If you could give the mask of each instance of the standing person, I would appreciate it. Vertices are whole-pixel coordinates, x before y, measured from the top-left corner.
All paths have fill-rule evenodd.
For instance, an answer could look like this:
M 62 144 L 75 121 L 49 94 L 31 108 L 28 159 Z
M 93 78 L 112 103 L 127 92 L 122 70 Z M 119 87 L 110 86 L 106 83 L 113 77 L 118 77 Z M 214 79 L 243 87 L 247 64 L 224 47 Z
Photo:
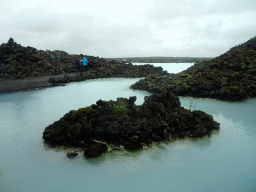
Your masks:
M 76 74 L 79 72 L 80 72 L 81 68 L 80 63 L 80 59 L 77 59 L 75 62 Z
M 83 59 L 83 69 L 84 67 L 87 71 L 87 69 L 88 62 L 85 56 Z

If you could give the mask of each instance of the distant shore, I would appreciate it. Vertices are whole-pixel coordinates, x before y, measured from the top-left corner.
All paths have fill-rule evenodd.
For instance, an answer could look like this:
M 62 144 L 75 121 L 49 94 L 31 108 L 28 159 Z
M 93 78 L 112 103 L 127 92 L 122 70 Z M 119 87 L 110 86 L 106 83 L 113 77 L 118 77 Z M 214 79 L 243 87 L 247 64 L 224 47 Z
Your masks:
M 208 58 L 206 57 L 202 58 L 196 57 L 125 57 L 121 58 L 103 58 L 106 60 L 114 60 L 118 62 L 123 62 L 121 61 L 127 62 L 145 63 L 192 63 L 206 61 L 213 58 Z

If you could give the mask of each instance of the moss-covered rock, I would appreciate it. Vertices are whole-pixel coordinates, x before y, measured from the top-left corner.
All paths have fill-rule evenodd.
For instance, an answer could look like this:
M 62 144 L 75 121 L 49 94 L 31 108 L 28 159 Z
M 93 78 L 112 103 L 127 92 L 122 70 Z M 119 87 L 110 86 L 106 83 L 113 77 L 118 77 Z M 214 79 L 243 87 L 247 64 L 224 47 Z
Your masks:
M 181 79 L 182 78 L 185 78 L 189 76 L 189 74 L 180 74 Z
M 219 129 L 219 124 L 213 120 L 212 116 L 200 111 L 192 111 L 182 108 L 178 97 L 166 92 L 146 97 L 145 102 L 138 106 L 134 104 L 136 97 L 124 98 L 119 98 L 115 101 L 105 101 L 99 100 L 94 105 L 76 110 L 72 110 L 66 114 L 59 120 L 45 128 L 43 135 L 44 142 L 54 145 L 58 145 L 81 146 L 85 149 L 84 153 L 86 157 L 95 157 L 107 152 L 107 145 L 102 143 L 117 145 L 122 145 L 128 150 L 142 149 L 144 144 L 148 145 L 149 143 L 165 140 L 172 140 L 176 138 L 193 137 L 201 137 L 210 134 L 213 129 Z
M 195 64 L 186 70 L 178 74 L 171 74 L 168 76 L 155 76 L 152 78 L 147 77 L 132 85 L 131 88 L 136 89 L 146 90 L 152 93 L 160 93 L 164 91 L 168 91 L 178 96 L 183 96 L 202 97 L 213 98 L 222 100 L 239 101 L 247 99 L 249 97 L 256 97 L 256 91 L 250 88 L 249 84 L 256 84 L 256 62 L 256 42 L 255 37 L 243 44 L 235 47 L 220 56 L 210 60 Z M 161 87 L 168 87 L 169 88 L 163 89 Z M 148 84 L 144 84 L 146 80 Z M 162 82 L 160 86 L 158 82 Z
M 66 76 L 60 79 L 56 79 L 52 78 L 48 80 L 54 84 L 66 83 L 76 81 L 82 81 L 88 79 L 102 78 L 113 77 L 144 77 L 150 74 L 158 74 L 165 75 L 169 74 L 160 67 L 155 67 L 152 65 L 136 65 L 121 63 L 113 60 L 107 63 L 103 58 L 96 57 L 80 54 L 81 55 L 69 54 L 65 52 L 57 50 L 53 51 L 48 50 L 44 51 L 42 50 L 38 50 L 32 47 L 24 47 L 16 43 L 11 37 L 10 40 L 6 43 L 1 44 L 0 49 L 0 79 L 5 78 L 21 78 L 37 76 L 54 75 L 60 74 L 64 72 L 66 73 L 77 72 L 84 72 L 84 69 L 78 70 L 75 66 L 75 62 L 78 58 L 81 59 L 86 56 L 88 63 L 87 74 L 79 77 L 73 78 Z
M 112 111 L 113 114 L 118 115 L 122 115 L 127 113 L 126 107 L 123 105 L 117 105 L 119 106 L 115 106 Z

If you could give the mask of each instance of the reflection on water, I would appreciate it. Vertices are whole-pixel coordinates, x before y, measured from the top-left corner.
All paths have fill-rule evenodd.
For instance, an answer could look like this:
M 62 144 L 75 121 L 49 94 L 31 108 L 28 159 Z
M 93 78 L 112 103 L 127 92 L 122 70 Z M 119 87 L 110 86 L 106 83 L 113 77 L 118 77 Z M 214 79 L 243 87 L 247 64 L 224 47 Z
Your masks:
M 199 140 L 199 139 L 195 140 L 194 139 L 191 143 L 192 146 L 193 144 L 193 147 L 197 147 L 199 149 L 203 149 L 208 148 L 211 144 L 211 136 L 207 136 L 203 138 Z
M 202 110 L 212 115 L 220 124 L 220 131 L 214 131 L 210 137 L 206 136 L 200 139 L 187 139 L 164 143 L 165 142 L 156 143 L 149 147 L 145 147 L 144 151 L 132 152 L 127 151 L 119 152 L 109 152 L 96 159 L 85 159 L 82 151 L 78 151 L 78 156 L 73 159 L 67 158 L 67 152 L 72 149 L 66 148 L 51 148 L 43 143 L 42 136 L 44 128 L 58 119 L 71 110 L 90 105 L 101 99 L 106 100 L 137 95 L 136 104 L 142 104 L 145 96 L 151 95 L 145 92 L 130 90 L 128 87 L 139 79 L 101 79 L 75 83 L 71 83 L 64 87 L 57 87 L 49 89 L 21 93 L 0 95 L 0 104 L 0 191 L 74 191 L 193 191 L 224 191 L 228 190 L 247 191 L 252 191 L 256 185 L 255 179 L 256 139 L 256 121 L 254 117 L 256 113 L 256 99 L 238 103 L 218 101 L 209 99 L 198 99 L 195 109 Z M 189 109 L 190 98 L 180 97 L 182 106 Z

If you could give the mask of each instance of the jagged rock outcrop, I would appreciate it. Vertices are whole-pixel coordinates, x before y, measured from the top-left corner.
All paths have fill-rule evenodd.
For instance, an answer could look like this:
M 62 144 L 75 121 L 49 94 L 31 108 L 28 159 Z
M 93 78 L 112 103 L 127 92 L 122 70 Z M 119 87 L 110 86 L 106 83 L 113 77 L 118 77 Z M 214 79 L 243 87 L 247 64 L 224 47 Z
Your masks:
M 11 37 L 8 42 L 1 44 L 0 49 L 0 79 L 6 79 L 21 78 L 37 76 L 54 75 L 59 74 L 65 72 L 69 73 L 70 72 L 75 72 L 76 70 L 74 64 L 76 59 L 86 56 L 91 65 L 97 68 L 106 63 L 106 61 L 102 58 L 96 57 L 80 54 L 81 55 L 75 54 L 71 55 L 64 51 L 55 50 L 55 51 L 46 50 L 46 51 L 36 49 L 32 47 L 24 47 L 16 43 Z
M 213 117 L 201 111 L 190 111 L 182 107 L 178 98 L 172 94 L 166 92 L 145 97 L 145 102 L 139 106 L 135 105 L 136 97 L 124 98 L 117 98 L 117 101 L 104 101 L 100 100 L 88 107 L 72 110 L 59 120 L 45 128 L 43 135 L 44 142 L 54 145 L 59 145 L 80 146 L 84 147 L 84 153 L 86 157 L 93 157 L 98 156 L 104 153 L 108 150 L 107 143 L 118 146 L 122 145 L 129 150 L 142 149 L 144 145 L 148 145 L 156 141 L 169 140 L 173 140 L 177 138 L 192 137 L 202 137 L 210 134 L 213 129 L 219 129 L 219 123 L 213 120 Z
M 195 63 L 193 66 L 178 74 L 171 74 L 166 76 L 152 75 L 147 76 L 146 78 L 132 85 L 131 88 L 148 91 L 152 93 L 159 93 L 166 91 L 173 93 L 178 96 L 186 96 L 206 98 L 213 98 L 222 100 L 239 101 L 246 99 L 249 97 L 256 97 L 256 36 L 245 43 L 241 45 L 234 47 L 224 54 L 211 60 L 199 63 Z
M 96 70 L 93 66 L 91 69 L 76 76 L 72 77 L 68 75 L 64 75 L 64 77 L 62 78 L 49 78 L 49 82 L 53 84 L 54 85 L 63 84 L 61 83 L 75 82 L 82 81 L 90 79 L 103 78 L 116 77 L 131 78 L 135 78 L 144 77 L 150 74 L 161 75 L 161 76 L 166 75 L 169 73 L 167 71 L 163 71 L 163 67 L 155 67 L 152 65 L 140 65 L 126 64 L 114 62 L 111 63 L 106 64 L 108 65 L 103 65 L 99 68 L 96 68 Z
M 155 67 L 152 65 L 148 65 L 140 66 L 129 64 L 121 63 L 114 60 L 107 62 L 102 58 L 90 56 L 81 54 L 79 55 L 69 54 L 64 51 L 57 50 L 53 51 L 48 50 L 46 51 L 36 49 L 32 47 L 24 47 L 16 43 L 11 37 L 7 43 L 0 46 L 0 79 L 10 79 L 38 76 L 52 75 L 56 75 L 64 72 L 68 73 L 73 72 L 77 72 L 74 64 L 76 59 L 80 58 L 81 59 L 85 56 L 89 62 L 88 67 L 88 71 L 75 78 L 69 78 L 65 77 L 61 79 L 55 78 L 50 79 L 50 82 L 54 84 L 71 82 L 74 81 L 82 81 L 88 79 L 112 77 L 144 77 L 152 73 L 153 74 L 167 75 L 168 73 L 160 67 Z

